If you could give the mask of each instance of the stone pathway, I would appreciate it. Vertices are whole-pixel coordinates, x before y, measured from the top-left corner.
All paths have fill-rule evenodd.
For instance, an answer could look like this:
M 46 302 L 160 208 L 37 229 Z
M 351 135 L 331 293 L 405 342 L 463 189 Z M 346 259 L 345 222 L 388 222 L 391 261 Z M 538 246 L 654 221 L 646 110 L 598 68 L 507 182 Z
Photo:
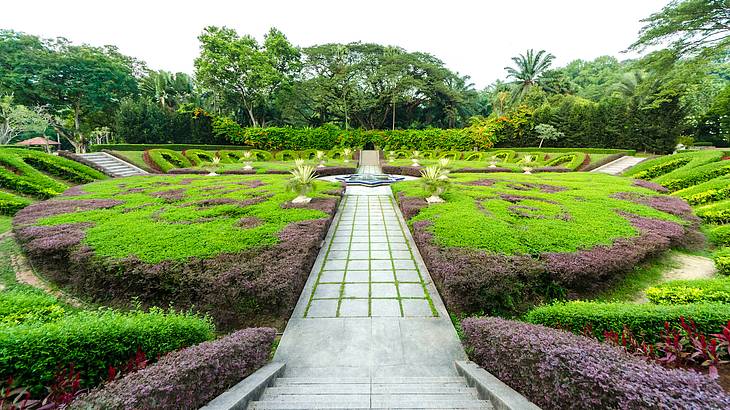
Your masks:
M 625 156 L 611 162 L 601 166 L 589 172 L 600 173 L 604 173 L 612 175 L 619 175 L 630 168 L 649 158 L 643 157 Z
M 273 360 L 286 364 L 283 376 L 248 408 L 492 408 L 488 401 L 480 400 L 475 389 L 467 385 L 457 372 L 455 362 L 466 360 L 466 354 L 393 197 L 388 186 L 375 188 L 348 187 L 308 281 L 282 337 Z M 376 166 L 360 171 L 381 172 L 377 164 L 367 164 L 378 159 L 376 154 L 363 152 L 364 165 Z

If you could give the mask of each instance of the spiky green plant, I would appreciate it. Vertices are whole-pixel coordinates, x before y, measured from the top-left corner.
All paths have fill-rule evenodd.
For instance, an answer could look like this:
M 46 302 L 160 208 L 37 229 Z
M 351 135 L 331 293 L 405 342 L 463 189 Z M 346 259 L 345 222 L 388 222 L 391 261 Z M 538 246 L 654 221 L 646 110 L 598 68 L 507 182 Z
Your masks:
M 412 165 L 412 166 L 416 167 L 420 166 L 419 160 L 421 156 L 421 155 L 420 151 L 416 150 L 414 150 L 411 155 Z
M 449 171 L 439 165 L 432 165 L 421 170 L 421 182 L 424 188 L 430 195 L 427 199 L 428 202 L 444 202 L 441 195 L 447 191 L 451 184 L 449 176 L 448 177 Z
M 524 156 L 520 162 L 523 164 L 522 168 L 525 174 L 530 174 L 533 169 L 530 165 L 534 162 L 535 158 L 533 155 L 528 155 Z
M 449 158 L 443 157 L 445 158 L 441 158 L 438 160 L 438 164 L 441 168 L 448 169 L 449 165 L 450 165 L 451 161 Z
M 300 158 L 298 158 L 294 160 L 294 164 L 296 168 L 303 166 L 305 164 L 305 160 Z
M 254 156 L 252 152 L 247 150 L 242 153 L 242 157 L 240 159 L 241 162 L 244 162 L 244 170 L 251 170 L 253 169 L 252 165 L 252 161 L 254 157 Z
M 306 195 L 313 190 L 315 185 L 315 166 L 301 164 L 297 166 L 291 171 L 292 177 L 289 181 L 287 186 L 289 190 L 295 192 L 297 195 L 293 202 L 308 202 L 310 198 Z
M 204 166 L 205 169 L 209 171 L 209 176 L 213 176 L 218 175 L 216 172 L 219 167 L 221 166 L 221 158 L 217 156 L 215 156 L 210 163 Z
M 318 149 L 315 154 L 316 159 L 319 160 L 319 163 L 318 167 L 323 167 L 326 165 L 324 165 L 326 161 L 326 156 L 324 151 L 319 151 Z
M 344 148 L 342 151 L 342 155 L 345 163 L 348 163 L 352 158 L 353 154 L 353 150 L 349 148 Z

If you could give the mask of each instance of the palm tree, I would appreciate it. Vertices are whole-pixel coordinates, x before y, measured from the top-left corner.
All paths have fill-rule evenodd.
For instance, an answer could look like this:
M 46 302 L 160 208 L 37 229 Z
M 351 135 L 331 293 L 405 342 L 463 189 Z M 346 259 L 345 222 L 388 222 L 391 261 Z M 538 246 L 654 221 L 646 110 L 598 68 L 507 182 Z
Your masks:
M 504 67 L 508 74 L 508 78 L 514 79 L 513 83 L 513 100 L 519 101 L 533 85 L 539 84 L 541 77 L 550 66 L 554 60 L 555 56 L 543 50 L 536 52 L 532 49 L 528 49 L 526 53 L 512 58 L 516 67 Z
M 612 87 L 614 91 L 620 94 L 625 97 L 630 97 L 634 96 L 637 92 L 638 87 L 647 79 L 646 73 L 642 71 L 637 70 L 629 72 L 623 74 L 618 83 L 617 83 Z
M 194 92 L 194 85 L 191 77 L 184 73 L 179 73 L 173 74 L 163 70 L 158 71 L 153 71 L 149 72 L 148 76 L 143 78 L 140 83 L 140 89 L 142 94 L 153 99 L 159 103 L 162 108 L 174 109 L 179 105 L 187 100 Z

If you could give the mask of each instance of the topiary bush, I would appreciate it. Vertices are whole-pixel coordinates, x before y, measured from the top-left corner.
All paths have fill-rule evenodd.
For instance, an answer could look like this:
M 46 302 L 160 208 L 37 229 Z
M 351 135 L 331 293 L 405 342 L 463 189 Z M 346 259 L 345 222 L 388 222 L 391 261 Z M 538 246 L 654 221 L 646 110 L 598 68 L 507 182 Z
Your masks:
M 604 332 L 611 331 L 621 333 L 625 326 L 635 335 L 648 342 L 658 342 L 665 327 L 665 322 L 678 323 L 681 318 L 694 321 L 700 333 L 709 334 L 721 332 L 722 328 L 730 319 L 730 305 L 721 303 L 705 303 L 674 305 L 641 304 L 633 303 L 612 303 L 574 301 L 557 303 L 536 308 L 527 313 L 524 318 L 526 322 L 564 329 L 579 333 L 590 330 L 595 337 L 603 339 Z
M 693 371 L 666 369 L 629 354 L 622 349 L 584 337 L 541 326 L 495 318 L 469 318 L 462 322 L 466 346 L 470 351 L 472 360 L 537 405 L 546 409 L 700 409 L 725 409 L 730 407 L 730 398 L 717 383 L 708 377 Z
M 718 224 L 726 224 L 730 223 L 730 199 L 701 206 L 695 209 L 696 214 L 707 223 Z
M 730 246 L 730 225 L 721 225 L 709 228 L 709 239 L 714 243 L 718 245 L 726 246 Z
M 278 151 L 274 156 L 276 160 L 281 161 L 292 161 L 296 159 L 300 158 L 300 154 L 298 152 L 291 150 L 281 150 L 283 151 Z
M 238 331 L 217 340 L 205 342 L 165 355 L 157 362 L 136 372 L 128 374 L 121 378 L 78 398 L 67 409 L 117 409 L 121 410 L 146 408 L 169 409 L 200 408 L 252 373 L 264 364 L 268 359 L 276 333 L 274 328 L 251 328 Z
M 33 203 L 28 199 L 19 196 L 4 192 L 0 192 L 0 215 L 13 215 L 25 207 Z
M 658 178 L 654 181 L 664 186 L 671 191 L 676 191 L 706 182 L 718 177 L 724 176 L 730 174 L 730 161 L 719 161 L 695 167 L 688 167 Z
M 140 349 L 150 358 L 191 345 L 212 339 L 214 328 L 210 321 L 190 314 L 183 313 L 165 312 L 159 309 L 152 309 L 147 313 L 137 311 L 122 313 L 109 310 L 75 313 L 47 323 L 28 322 L 17 325 L 0 327 L 0 375 L 4 380 L 12 377 L 17 385 L 29 387 L 35 392 L 41 392 L 44 386 L 51 385 L 58 370 L 72 364 L 75 370 L 82 374 L 81 386 L 93 386 L 107 377 L 108 366 L 119 366 L 127 362 L 131 355 Z
M 683 152 L 673 155 L 664 156 L 651 159 L 641 162 L 623 174 L 633 178 L 648 180 L 654 179 L 658 177 L 668 175 L 682 168 L 690 169 L 721 160 L 722 156 L 722 151 L 701 151 L 699 152 Z
M 189 149 L 181 152 L 183 156 L 187 158 L 193 166 L 199 166 L 204 163 L 212 163 L 214 158 L 216 157 L 216 154 L 206 151 L 195 149 Z M 178 164 L 173 161 L 173 163 Z
M 730 280 L 724 279 L 706 279 L 684 280 L 675 280 L 667 282 L 649 288 L 644 292 L 651 303 L 667 305 L 708 302 L 717 302 L 730 303 Z
M 143 156 L 145 163 L 151 168 L 158 172 L 165 173 L 176 168 L 187 168 L 193 166 L 190 160 L 181 153 L 167 149 L 153 149 L 144 151 Z

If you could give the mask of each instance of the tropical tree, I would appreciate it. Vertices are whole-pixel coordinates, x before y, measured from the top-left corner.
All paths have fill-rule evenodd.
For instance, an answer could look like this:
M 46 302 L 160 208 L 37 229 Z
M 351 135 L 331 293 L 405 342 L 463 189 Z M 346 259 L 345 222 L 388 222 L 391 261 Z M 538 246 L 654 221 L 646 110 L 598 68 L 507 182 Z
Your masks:
M 730 0 L 673 0 L 660 11 L 642 20 L 645 24 L 640 30 L 638 40 L 630 46 L 628 50 L 643 51 L 652 46 L 661 46 L 668 44 L 669 48 L 654 53 L 652 60 L 658 62 L 672 62 L 684 57 L 727 58 L 727 51 L 730 46 Z
M 560 132 L 556 128 L 549 124 L 542 123 L 535 126 L 535 130 L 537 134 L 540 139 L 540 143 L 538 149 L 542 147 L 544 140 L 556 141 L 564 136 L 564 133 Z
M 162 70 L 158 71 L 152 71 L 145 77 L 140 82 L 139 88 L 142 95 L 150 98 L 158 102 L 161 108 L 173 110 L 189 100 L 194 93 L 194 84 L 192 78 L 188 75 L 184 73 L 173 73 Z
M 13 96 L 9 95 L 0 96 L 0 144 L 5 145 L 10 143 L 15 139 L 24 133 L 29 132 L 41 135 L 45 132 L 49 125 L 44 114 L 46 110 L 42 107 L 27 108 L 26 106 L 13 104 Z
M 532 49 L 528 49 L 526 53 L 512 58 L 515 67 L 505 67 L 509 78 L 513 78 L 513 99 L 518 102 L 527 92 L 531 87 L 540 83 L 543 75 L 549 68 L 554 60 L 555 56 L 542 49 L 536 52 Z

